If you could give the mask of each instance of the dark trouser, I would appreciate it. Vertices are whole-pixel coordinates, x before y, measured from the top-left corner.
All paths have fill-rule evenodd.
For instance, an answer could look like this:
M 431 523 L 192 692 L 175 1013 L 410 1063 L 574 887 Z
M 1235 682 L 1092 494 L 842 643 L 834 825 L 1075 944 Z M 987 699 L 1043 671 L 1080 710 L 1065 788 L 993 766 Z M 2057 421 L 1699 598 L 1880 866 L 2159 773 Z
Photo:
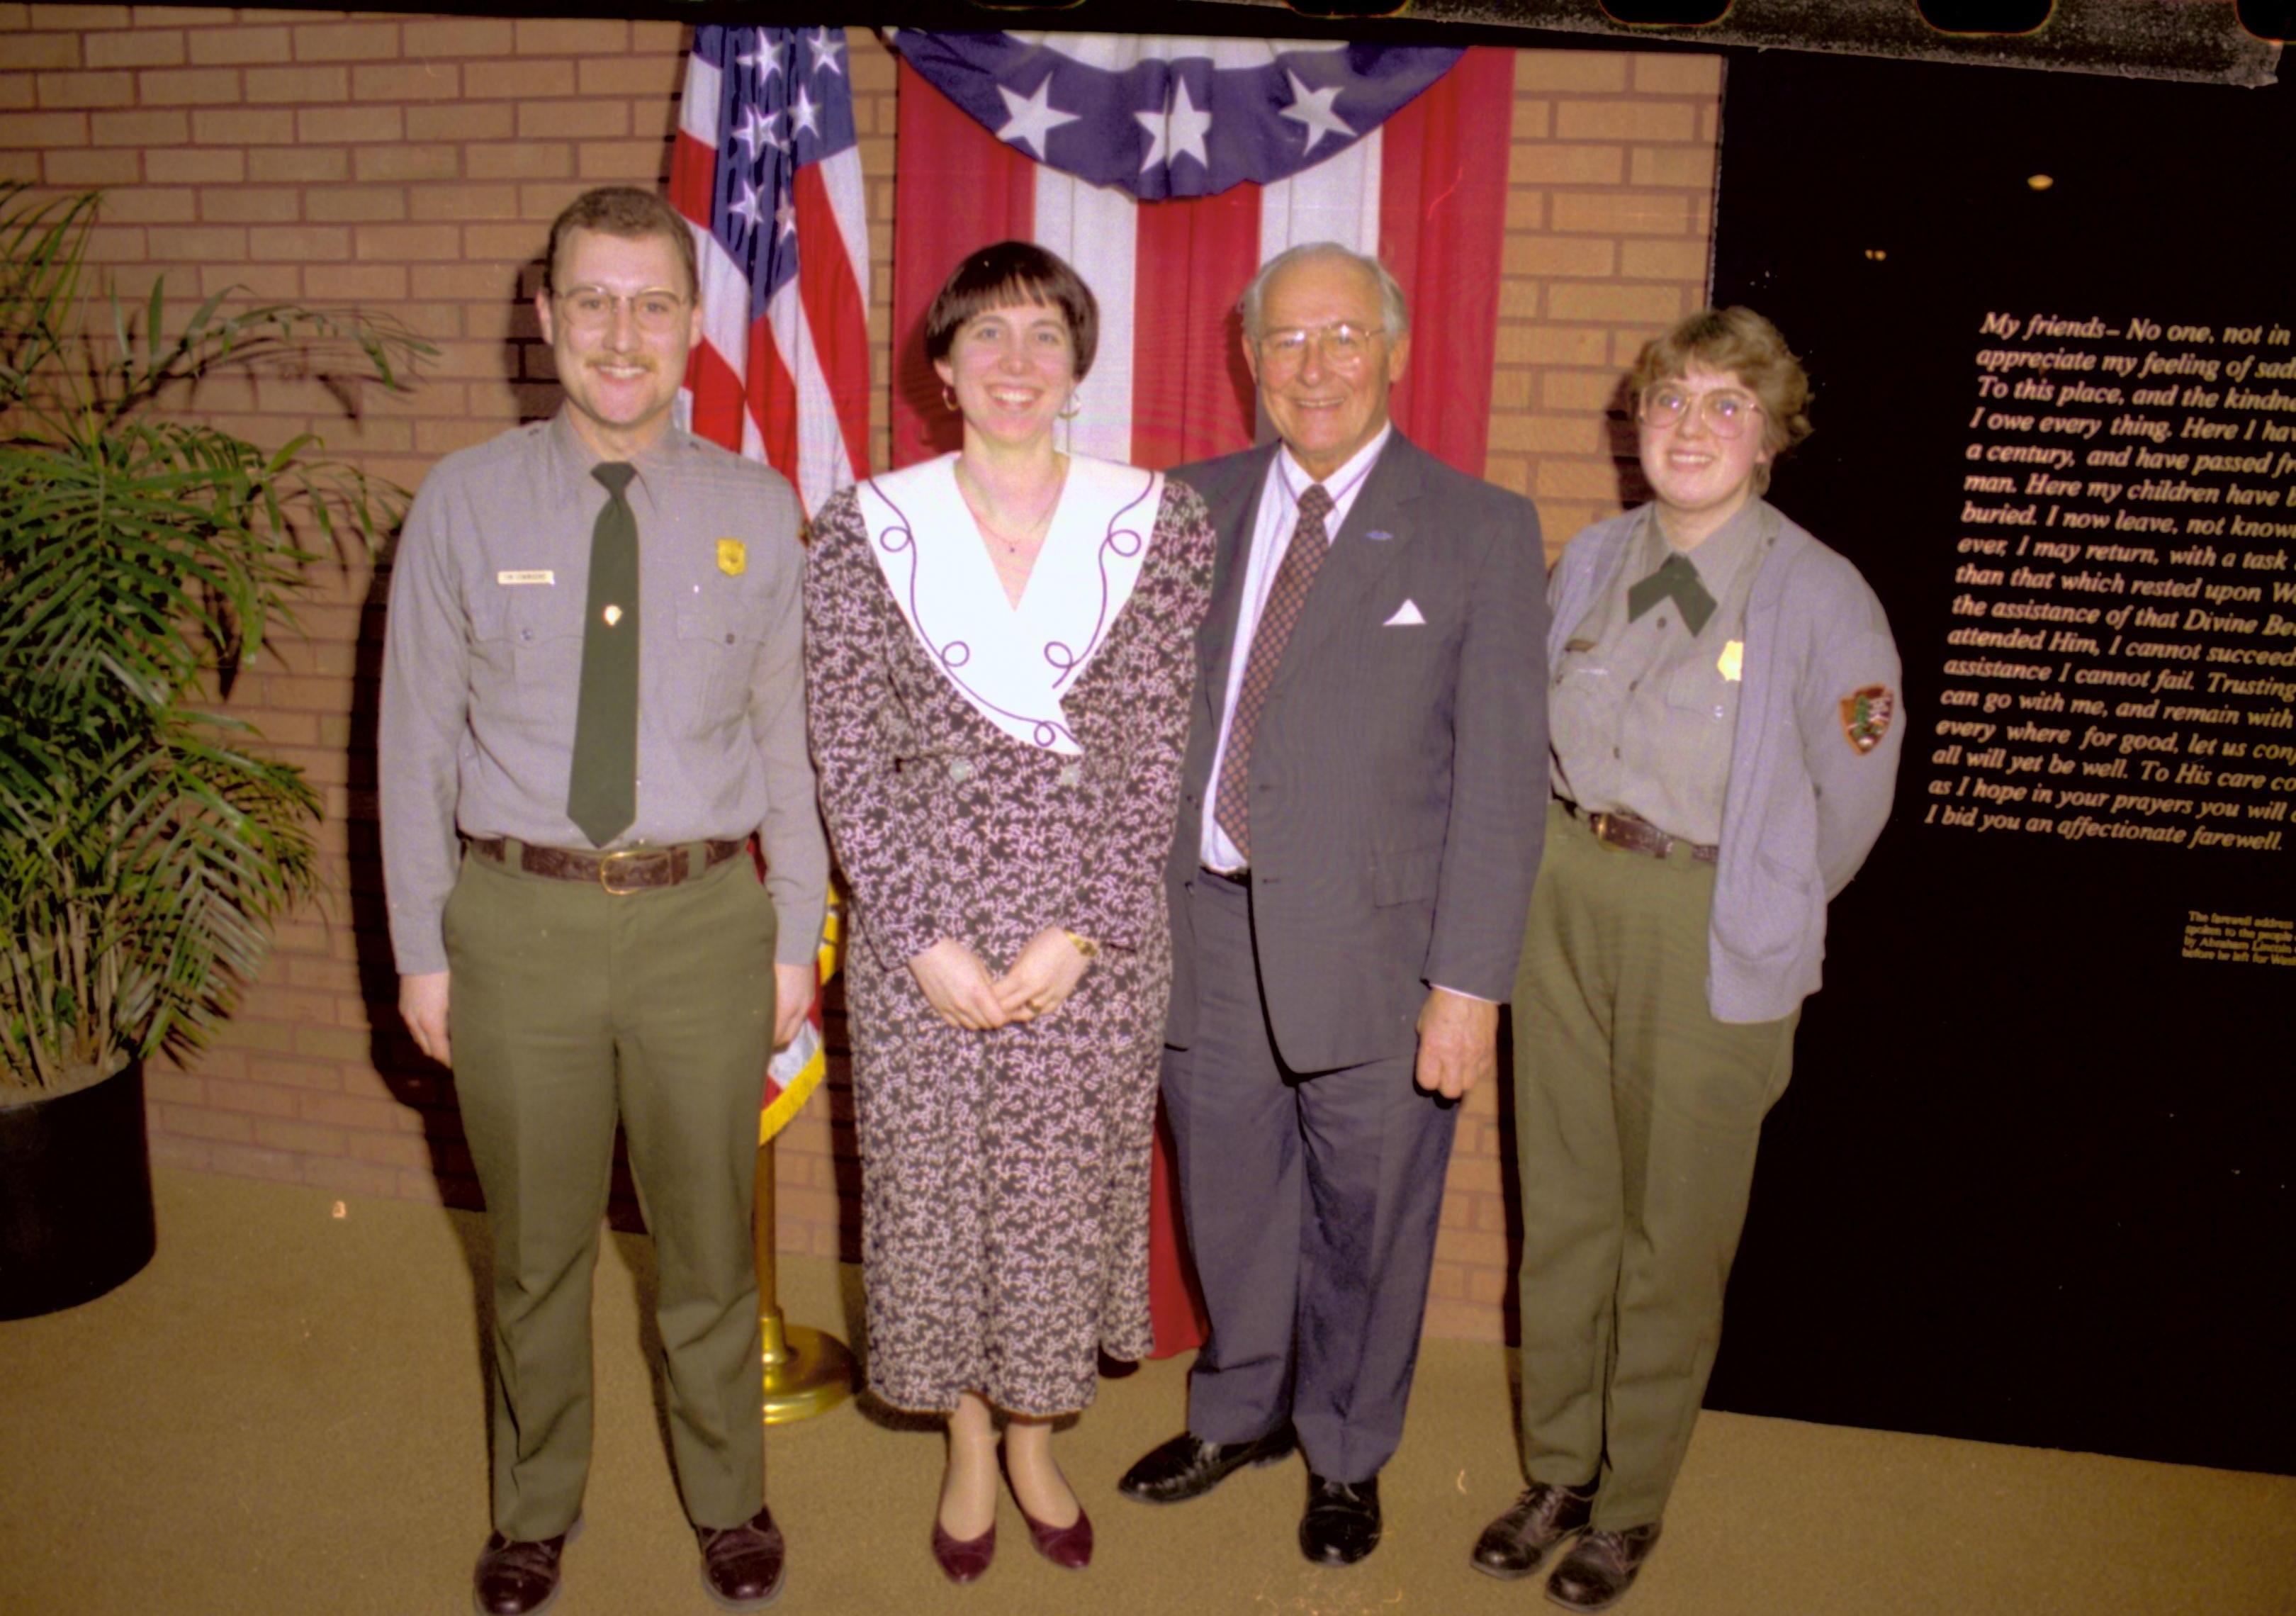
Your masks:
M 1551 814 L 1513 1003 L 1516 1129 L 1525 1242 L 1520 1286 L 1524 1463 L 1531 1481 L 1572 1486 L 1600 1476 L 1594 1524 L 1613 1531 L 1658 1521 L 1685 1451 L 1718 1343 L 1725 1287 L 1745 1216 L 1761 1120 L 1788 1082 L 1796 1015 L 1765 1023 L 1723 1024 L 1710 1014 L 1704 991 L 1714 870 L 1678 847 L 1668 859 L 1604 846 L 1558 806 Z
M 1247 890 L 1218 877 L 1201 874 L 1190 887 L 1198 1003 L 1193 1046 L 1165 1050 L 1162 1088 L 1177 1148 L 1185 1226 L 1210 1316 L 1210 1333 L 1192 1370 L 1189 1430 L 1202 1440 L 1233 1443 L 1259 1437 L 1291 1418 L 1313 1470 L 1332 1481 L 1357 1482 L 1376 1474 L 1398 1444 L 1415 1361 L 1456 1112 L 1414 1087 L 1410 1055 L 1314 1074 L 1291 1072 L 1277 1056 L 1259 989 Z
M 597 886 L 521 874 L 512 865 L 467 857 L 444 917 L 450 966 L 450 1029 L 460 1105 L 494 1235 L 493 1494 L 495 1528 L 512 1539 L 544 1538 L 563 1530 L 579 1510 L 592 1442 L 591 1279 L 619 1116 L 657 1256 L 671 1442 L 687 1513 L 698 1525 L 726 1528 L 751 1518 L 763 1497 L 760 1344 L 750 1227 L 759 1101 L 774 1016 L 775 911 L 745 857 L 676 887 L 617 897 Z

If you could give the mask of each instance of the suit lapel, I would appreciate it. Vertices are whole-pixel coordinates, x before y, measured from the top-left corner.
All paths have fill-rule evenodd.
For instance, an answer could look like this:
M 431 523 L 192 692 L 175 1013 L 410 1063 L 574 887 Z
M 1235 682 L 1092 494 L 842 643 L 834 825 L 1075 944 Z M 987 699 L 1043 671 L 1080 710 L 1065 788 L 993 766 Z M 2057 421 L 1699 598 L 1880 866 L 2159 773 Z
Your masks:
M 1357 621 L 1382 577 L 1400 562 L 1414 542 L 1415 505 L 1423 491 L 1419 450 L 1396 431 L 1382 451 L 1337 537 L 1309 595 L 1288 646 L 1273 690 L 1281 690 L 1314 655 L 1318 646 L 1343 624 Z

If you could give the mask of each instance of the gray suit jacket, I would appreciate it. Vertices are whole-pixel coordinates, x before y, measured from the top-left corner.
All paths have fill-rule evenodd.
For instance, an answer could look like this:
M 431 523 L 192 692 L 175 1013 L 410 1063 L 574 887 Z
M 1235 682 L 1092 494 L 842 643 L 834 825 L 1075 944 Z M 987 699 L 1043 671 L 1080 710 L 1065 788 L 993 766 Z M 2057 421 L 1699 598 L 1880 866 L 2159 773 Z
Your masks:
M 1256 733 L 1251 771 L 1253 920 L 1262 989 L 1280 1054 L 1292 1070 L 1314 1072 L 1410 1054 L 1428 983 L 1502 1002 L 1511 994 L 1542 837 L 1546 787 L 1545 566 L 1536 513 L 1527 500 L 1448 468 L 1396 433 L 1390 439 L 1351 509 L 1292 636 Z M 1219 535 L 1212 605 L 1198 641 L 1199 668 L 1168 888 L 1174 923 L 1175 978 L 1166 1041 L 1187 1048 L 1195 1036 L 1195 965 L 1185 888 L 1195 878 L 1250 534 L 1275 444 L 1172 472 L 1203 496 Z M 1389 624 L 1407 601 L 1424 622 Z

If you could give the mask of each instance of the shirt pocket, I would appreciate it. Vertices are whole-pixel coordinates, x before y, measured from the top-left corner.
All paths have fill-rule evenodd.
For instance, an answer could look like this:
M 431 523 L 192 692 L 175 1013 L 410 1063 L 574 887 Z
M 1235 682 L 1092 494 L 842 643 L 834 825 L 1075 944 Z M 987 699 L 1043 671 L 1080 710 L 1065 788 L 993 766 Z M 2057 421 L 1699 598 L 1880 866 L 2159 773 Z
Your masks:
M 1702 657 L 1685 662 L 1661 676 L 1660 694 L 1675 718 L 1705 726 L 1722 726 L 1729 723 L 1734 708 L 1735 685 L 1722 678 L 1714 662 Z
M 681 602 L 676 615 L 676 652 L 666 677 L 672 696 L 697 728 L 710 730 L 739 722 L 747 712 L 750 680 L 765 635 L 757 612 L 743 610 L 743 602 L 705 597 Z
M 512 652 L 512 665 L 519 683 L 530 688 L 545 688 L 562 681 L 570 688 L 578 685 L 583 652 L 584 603 L 578 595 L 556 587 L 504 588 L 496 597 L 502 611 L 503 632 Z

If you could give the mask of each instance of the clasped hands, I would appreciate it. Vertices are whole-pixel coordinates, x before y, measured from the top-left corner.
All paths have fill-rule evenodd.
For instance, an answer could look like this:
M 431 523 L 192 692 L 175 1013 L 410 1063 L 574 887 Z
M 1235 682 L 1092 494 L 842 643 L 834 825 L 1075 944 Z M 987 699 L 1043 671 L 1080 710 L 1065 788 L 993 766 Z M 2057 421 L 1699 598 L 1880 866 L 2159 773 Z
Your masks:
M 909 966 L 932 1010 L 951 1025 L 972 1030 L 990 1030 L 1011 1022 L 1028 1022 L 1055 1009 L 1074 990 L 1092 962 L 1065 929 L 1049 926 L 1028 941 L 1003 976 L 992 979 L 984 963 L 963 942 L 946 937 L 909 960 Z

